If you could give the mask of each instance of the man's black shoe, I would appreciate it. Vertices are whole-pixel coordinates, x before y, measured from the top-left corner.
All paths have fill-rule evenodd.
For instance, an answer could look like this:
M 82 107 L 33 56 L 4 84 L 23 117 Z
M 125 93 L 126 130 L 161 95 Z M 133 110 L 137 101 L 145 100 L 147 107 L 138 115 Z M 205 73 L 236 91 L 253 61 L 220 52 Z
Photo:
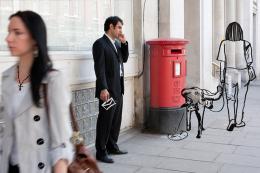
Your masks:
M 96 155 L 96 159 L 102 162 L 107 163 L 114 163 L 114 160 L 107 155 L 102 156 Z
M 126 154 L 129 152 L 122 150 L 118 150 L 120 149 L 116 150 L 108 150 L 108 153 L 110 154 L 119 155 Z

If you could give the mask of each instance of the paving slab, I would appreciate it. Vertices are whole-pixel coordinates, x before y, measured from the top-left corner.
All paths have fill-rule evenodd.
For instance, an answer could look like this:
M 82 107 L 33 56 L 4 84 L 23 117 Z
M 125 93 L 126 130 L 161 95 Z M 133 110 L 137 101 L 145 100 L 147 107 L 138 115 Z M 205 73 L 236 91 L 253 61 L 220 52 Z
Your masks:
M 231 145 L 218 144 L 210 143 L 194 142 L 192 142 L 188 144 L 183 147 L 191 150 L 206 151 L 210 151 L 208 152 L 212 151 L 220 153 L 233 153 L 236 149 L 238 147 Z
M 219 154 L 220 153 L 213 151 L 215 152 L 209 151 L 198 151 L 194 150 L 182 149 L 171 148 L 171 149 L 165 151 L 159 154 L 159 156 L 175 158 L 187 159 L 188 160 L 205 161 L 214 161 L 217 157 Z
M 221 163 L 225 163 L 239 165 L 244 166 L 259 167 L 260 169 L 260 157 L 256 157 L 243 155 L 237 154 L 220 154 L 218 158 L 217 157 L 216 162 Z
M 235 139 L 231 141 L 232 146 L 233 145 L 242 146 L 259 147 L 260 145 L 260 139 L 256 139 L 254 138 L 250 140 L 249 140 L 246 138 L 235 138 Z
M 198 139 L 196 140 L 201 142 L 208 143 L 212 143 L 219 144 L 223 144 L 225 145 L 230 144 L 233 139 L 228 136 L 211 135 L 203 134 L 202 132 L 202 135 L 200 139 Z
M 187 173 L 189 172 L 177 171 L 167 170 L 163 169 L 153 168 L 143 168 L 139 170 L 135 173 Z
M 129 153 L 139 154 L 150 155 L 158 155 L 164 151 L 169 149 L 167 148 L 169 147 L 156 147 L 150 146 L 148 145 L 144 147 L 143 145 L 133 144 L 135 143 L 126 143 L 122 145 L 125 148 L 127 148 Z
M 217 173 L 221 166 L 222 165 L 218 163 L 206 162 L 197 161 L 181 159 L 166 158 L 156 167 L 161 168 L 168 169 L 178 171 L 182 171 L 198 173 Z
M 130 153 L 126 155 L 122 155 L 114 156 L 112 157 L 116 163 L 120 163 L 123 164 L 136 166 L 151 167 L 155 167 L 160 163 L 163 158 L 162 157 L 154 156 L 144 155 L 136 154 L 132 154 Z
M 238 146 L 234 153 L 235 154 L 244 155 L 253 156 L 260 157 L 260 147 L 259 149 L 260 145 L 259 147 L 250 147 Z
M 219 173 L 258 173 L 260 172 L 260 168 L 256 168 L 247 166 L 240 166 L 236 165 L 224 164 L 224 165 L 221 169 Z
M 108 164 L 99 162 L 99 166 L 100 166 L 102 171 L 105 173 L 120 173 L 118 172 L 125 173 L 134 173 L 138 171 L 138 170 L 142 168 L 138 166 L 129 165 L 119 164 L 120 163 Z

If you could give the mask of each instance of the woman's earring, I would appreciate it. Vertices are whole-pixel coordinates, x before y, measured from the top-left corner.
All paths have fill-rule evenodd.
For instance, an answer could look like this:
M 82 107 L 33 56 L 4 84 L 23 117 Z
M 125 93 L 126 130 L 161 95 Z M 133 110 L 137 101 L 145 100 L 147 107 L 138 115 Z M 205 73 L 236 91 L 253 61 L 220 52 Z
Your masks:
M 39 54 L 38 53 L 38 49 L 36 49 L 35 51 L 34 49 L 33 56 L 35 58 L 37 58 Z

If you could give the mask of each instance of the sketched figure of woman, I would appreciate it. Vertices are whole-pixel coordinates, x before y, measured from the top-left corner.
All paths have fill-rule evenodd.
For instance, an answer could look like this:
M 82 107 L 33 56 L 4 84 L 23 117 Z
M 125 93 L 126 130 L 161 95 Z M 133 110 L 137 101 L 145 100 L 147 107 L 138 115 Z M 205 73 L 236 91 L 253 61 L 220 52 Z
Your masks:
M 241 127 L 245 126 L 244 117 L 244 112 L 246 101 L 248 91 L 251 80 L 252 82 L 256 77 L 255 72 L 252 65 L 253 65 L 252 49 L 251 45 L 248 41 L 243 39 L 243 31 L 239 23 L 233 22 L 228 25 L 225 35 L 225 40 L 221 41 L 218 52 L 217 59 L 220 63 L 220 81 L 224 88 L 224 96 L 226 99 L 226 103 L 228 114 L 229 123 L 227 127 L 227 131 L 232 131 L 236 127 Z M 243 87 L 244 88 L 241 93 L 239 89 Z

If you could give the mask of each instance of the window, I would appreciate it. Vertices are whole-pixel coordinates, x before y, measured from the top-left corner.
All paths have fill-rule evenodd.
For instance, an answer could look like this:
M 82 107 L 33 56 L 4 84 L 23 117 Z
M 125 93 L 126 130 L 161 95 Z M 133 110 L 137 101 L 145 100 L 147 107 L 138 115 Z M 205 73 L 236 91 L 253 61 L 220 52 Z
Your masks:
M 0 29 L 1 27 L 0 32 L 0 50 L 7 50 L 7 48 L 5 42 L 5 38 L 7 35 L 7 28 L 9 15 L 14 11 L 14 5 L 13 1 L 10 1 L 0 0 Z
M 109 16 L 116 15 L 123 19 L 124 23 L 123 29 L 128 41 L 129 41 L 130 49 L 133 49 L 133 39 L 132 4 L 132 0 L 25 0 L 27 1 L 19 0 L 0 0 L 0 51 L 6 51 L 7 47 L 4 39 L 6 38 L 7 32 L 8 19 L 11 14 L 19 10 L 30 10 L 35 11 L 41 15 L 46 23 L 48 36 L 48 42 L 49 50 L 62 51 L 71 51 L 90 50 L 94 41 L 103 35 L 104 31 L 103 27 L 105 19 Z

